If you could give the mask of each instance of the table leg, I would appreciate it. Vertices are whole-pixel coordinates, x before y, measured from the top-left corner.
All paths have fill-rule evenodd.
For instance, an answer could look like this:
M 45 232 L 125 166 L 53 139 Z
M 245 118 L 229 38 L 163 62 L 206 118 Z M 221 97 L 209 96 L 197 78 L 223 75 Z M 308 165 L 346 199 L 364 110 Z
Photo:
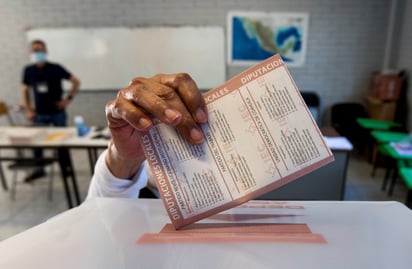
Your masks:
M 73 206 L 70 188 L 68 183 L 68 179 L 70 176 L 71 180 L 76 206 L 81 204 L 80 197 L 77 182 L 70 155 L 69 150 L 65 148 L 59 148 L 58 150 L 59 162 L 62 173 L 65 191 L 68 203 L 69 208 L 72 208 Z
M 386 190 L 387 183 L 389 180 L 391 172 L 391 167 L 387 167 L 384 179 L 382 183 L 381 190 L 384 191 Z
M 87 149 L 89 160 L 89 162 L 91 174 L 92 176 L 94 172 L 94 165 L 95 163 L 93 148 L 89 148 Z
M 68 205 L 68 208 L 73 208 L 73 203 L 72 201 L 70 188 L 68 182 L 68 173 L 67 173 L 65 160 L 61 156 L 60 150 L 58 150 L 58 156 L 60 169 L 63 182 L 64 191 L 65 193 Z
M 93 165 L 94 167 L 96 163 L 98 158 L 98 148 L 93 148 Z
M 385 176 L 382 185 L 381 190 L 384 191 L 386 190 L 387 183 L 388 183 L 391 176 L 391 173 L 397 170 L 397 165 L 396 160 L 391 159 L 393 158 L 388 158 L 387 162 L 387 166 Z
M 91 174 L 93 177 L 94 172 L 94 168 L 98 158 L 98 148 L 96 148 L 92 147 L 94 148 L 89 148 L 87 149 L 88 153 L 90 168 Z
M 72 180 L 73 189 L 75 197 L 76 203 L 78 205 L 82 204 L 81 203 L 81 202 L 77 180 L 70 154 L 69 149 L 65 149 L 67 160 L 68 169 Z
M 412 208 L 412 190 L 410 189 L 408 189 L 408 190 L 405 203 L 409 208 Z
M 391 181 L 390 186 L 388 191 L 388 195 L 390 196 L 392 195 L 394 190 L 394 186 L 396 182 L 398 175 L 398 170 L 396 167 L 393 172 Z
M 8 191 L 8 186 L 5 175 L 4 174 L 3 168 L 1 160 L 0 161 L 0 178 L 2 185 L 3 189 L 6 191 Z
M 8 191 L 8 187 L 6 179 L 4 173 L 1 161 L 0 163 L 0 177 L 3 189 L 6 191 Z

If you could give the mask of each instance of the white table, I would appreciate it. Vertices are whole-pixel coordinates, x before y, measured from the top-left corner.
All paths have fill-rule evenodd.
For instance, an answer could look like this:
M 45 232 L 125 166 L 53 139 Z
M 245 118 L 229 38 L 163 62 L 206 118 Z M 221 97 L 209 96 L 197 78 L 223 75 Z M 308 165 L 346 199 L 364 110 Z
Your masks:
M 55 158 L 59 163 L 63 181 L 65 193 L 69 208 L 79 205 L 81 201 L 74 168 L 70 153 L 70 149 L 86 149 L 88 152 L 91 169 L 92 169 L 97 158 L 97 150 L 100 149 L 106 148 L 109 141 L 107 138 L 99 138 L 95 139 L 94 137 L 102 132 L 97 132 L 93 126 L 90 133 L 83 137 L 77 137 L 76 127 L 0 127 L 0 149 L 16 149 L 39 148 L 56 150 L 57 154 Z M 24 133 L 34 129 L 43 130 L 43 133 L 37 137 L 18 143 L 12 143 L 10 139 L 10 133 Z M 6 157 L 0 156 L 0 161 L 18 160 L 20 156 L 12 157 Z M 65 136 L 58 136 L 54 139 L 47 139 L 47 137 L 58 134 L 65 134 Z M 4 177 L 1 169 L 0 171 L 0 176 Z M 18 132 L 15 131 L 17 128 Z
M 59 215 L 44 223 L 0 243 L 0 268 L 122 268 L 254 268 L 331 268 L 335 269 L 342 268 L 411 268 L 412 264 L 411 252 L 412 248 L 412 212 L 402 204 L 395 202 L 287 202 L 289 206 L 303 206 L 303 209 L 257 209 L 237 208 L 224 213 L 234 213 L 273 214 L 273 218 L 259 219 L 264 222 L 285 223 L 306 223 L 313 233 L 323 234 L 327 244 L 305 243 L 178 243 L 154 244 L 136 244 L 135 240 L 145 233 L 158 233 L 165 223 L 170 223 L 160 200 L 98 198 Z M 218 222 L 216 218 L 205 221 Z

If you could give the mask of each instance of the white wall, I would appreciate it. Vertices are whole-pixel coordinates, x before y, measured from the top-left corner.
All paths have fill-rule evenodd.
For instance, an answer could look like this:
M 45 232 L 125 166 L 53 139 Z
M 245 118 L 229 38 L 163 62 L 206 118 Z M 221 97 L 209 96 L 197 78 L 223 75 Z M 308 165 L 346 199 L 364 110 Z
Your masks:
M 308 43 L 306 63 L 304 67 L 294 68 L 290 70 L 300 90 L 314 90 L 320 94 L 325 108 L 336 102 L 352 100 L 361 101 L 363 91 L 367 88 L 371 72 L 381 68 L 382 64 L 390 3 L 390 0 L 306 0 L 194 0 L 190 1 L 180 0 L 72 0 L 68 1 L 46 0 L 0 0 L 0 99 L 7 99 L 14 103 L 20 101 L 20 91 L 21 71 L 28 58 L 28 48 L 25 38 L 25 29 L 34 27 L 101 26 L 116 26 L 209 25 L 225 26 L 227 10 L 281 11 L 310 12 Z M 88 124 L 105 124 L 104 107 L 106 101 L 114 97 L 117 91 L 107 92 L 81 92 L 69 109 L 70 115 L 83 114 Z M 231 67 L 227 69 L 228 79 L 244 69 Z M 75 74 L 81 77 L 87 74 Z

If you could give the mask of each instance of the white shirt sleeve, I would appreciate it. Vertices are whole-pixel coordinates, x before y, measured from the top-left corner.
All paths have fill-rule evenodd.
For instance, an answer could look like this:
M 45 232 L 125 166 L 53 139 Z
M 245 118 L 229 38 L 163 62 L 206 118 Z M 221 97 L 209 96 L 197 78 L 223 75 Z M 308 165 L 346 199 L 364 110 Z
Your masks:
M 110 197 L 133 198 L 138 198 L 139 193 L 142 188 L 146 187 L 147 183 L 147 174 L 146 170 L 145 161 L 141 166 L 137 174 L 131 179 L 123 179 L 115 177 L 110 171 L 107 166 L 105 160 L 107 150 L 105 150 L 99 157 L 96 163 L 94 173 L 91 180 L 86 200 L 96 197 Z

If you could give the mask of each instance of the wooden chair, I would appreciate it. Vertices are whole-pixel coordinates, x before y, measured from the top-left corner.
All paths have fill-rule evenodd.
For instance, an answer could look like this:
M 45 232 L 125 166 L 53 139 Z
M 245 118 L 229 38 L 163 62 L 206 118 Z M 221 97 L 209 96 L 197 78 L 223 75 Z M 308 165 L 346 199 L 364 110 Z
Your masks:
M 49 182 L 48 199 L 52 201 L 53 195 L 53 191 L 54 167 L 54 163 L 56 162 L 56 158 L 44 158 L 40 160 L 34 158 L 30 158 L 24 157 L 24 152 L 20 149 L 16 149 L 16 155 L 17 159 L 8 165 L 8 169 L 12 170 L 13 172 L 11 191 L 11 199 L 15 201 L 16 194 L 18 175 L 18 171 L 24 171 L 26 172 L 31 171 L 41 166 L 51 166 L 51 170 L 49 174 Z M 10 110 L 6 103 L 0 100 L 0 118 L 2 115 L 6 117 L 10 126 L 15 126 L 16 124 L 13 118 L 10 113 Z M 0 179 L 4 190 L 8 192 L 8 186 L 7 181 L 4 174 L 3 168 L 0 160 Z

